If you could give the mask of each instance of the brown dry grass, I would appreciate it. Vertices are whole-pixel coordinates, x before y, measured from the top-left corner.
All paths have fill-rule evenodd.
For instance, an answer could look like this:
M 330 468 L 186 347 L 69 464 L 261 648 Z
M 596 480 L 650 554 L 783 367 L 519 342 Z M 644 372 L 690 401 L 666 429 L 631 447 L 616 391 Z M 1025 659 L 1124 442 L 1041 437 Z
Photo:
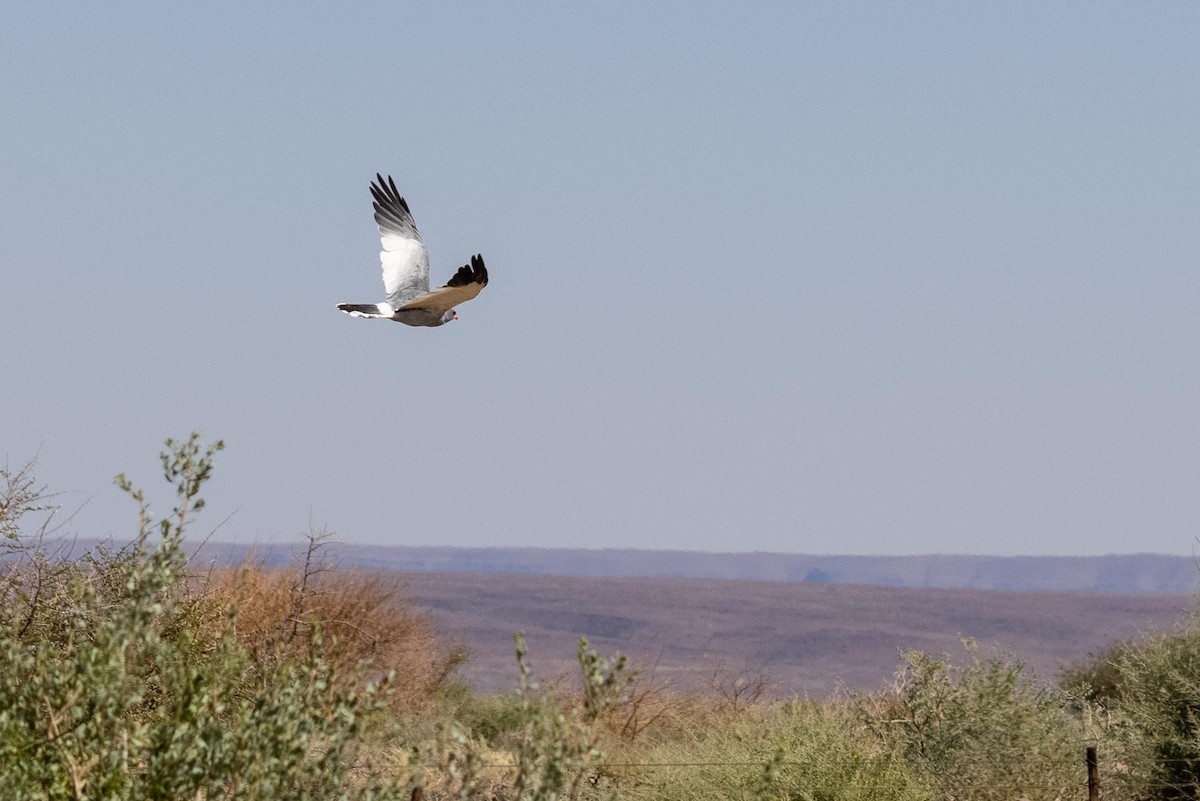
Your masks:
M 217 567 L 197 581 L 197 591 L 214 609 L 231 610 L 236 613 L 225 618 L 239 640 L 249 648 L 259 665 L 285 657 L 319 657 L 334 666 L 340 675 L 349 675 L 363 662 L 369 663 L 372 675 L 393 671 L 392 700 L 400 708 L 414 710 L 428 706 L 465 658 L 465 647 L 449 645 L 439 636 L 428 616 L 418 611 L 405 599 L 400 578 L 378 573 L 350 570 L 307 572 L 301 567 L 267 568 L 251 559 L 236 568 Z

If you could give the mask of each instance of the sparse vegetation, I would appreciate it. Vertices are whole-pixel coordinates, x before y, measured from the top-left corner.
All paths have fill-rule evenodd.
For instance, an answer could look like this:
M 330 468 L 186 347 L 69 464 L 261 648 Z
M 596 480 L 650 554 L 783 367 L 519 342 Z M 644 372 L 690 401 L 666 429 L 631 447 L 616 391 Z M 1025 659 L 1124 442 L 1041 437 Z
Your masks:
M 522 636 L 516 636 L 515 693 L 480 697 L 453 677 L 464 652 L 443 644 L 427 618 L 405 602 L 400 586 L 384 575 L 336 569 L 322 558 L 328 534 L 313 530 L 294 568 L 267 568 L 255 560 L 194 575 L 183 542 L 221 443 L 206 447 L 196 437 L 168 444 L 161 464 L 177 500 L 170 515 L 157 520 L 132 482 L 117 478 L 138 511 L 135 539 L 125 547 L 98 547 L 72 559 L 43 544 L 56 515 L 53 500 L 34 479 L 32 465 L 0 472 L 0 543 L 5 557 L 0 582 L 0 787 L 13 799 L 289 798 L 544 801 L 563 799 L 912 799 L 1084 798 L 1083 747 L 1096 744 L 1103 755 L 1105 799 L 1195 799 L 1200 788 L 1200 625 L 1190 621 L 1176 632 L 1102 648 L 1100 655 L 1067 671 L 1058 688 L 1035 683 L 1019 663 L 966 645 L 963 659 L 906 652 L 890 688 L 822 701 L 773 698 L 765 671 L 717 668 L 705 690 L 683 690 L 579 642 L 577 683 L 538 684 Z
M 403 788 L 390 777 L 362 774 L 350 782 L 363 732 L 378 718 L 388 677 L 368 681 L 360 667 L 349 669 L 324 657 L 320 625 L 309 623 L 313 645 L 307 652 L 264 661 L 235 636 L 236 607 L 220 608 L 211 597 L 188 586 L 182 538 L 193 514 L 204 506 L 200 493 L 222 443 L 204 447 L 195 435 L 182 444 L 168 440 L 162 459 L 164 475 L 175 489 L 177 504 L 169 516 L 155 521 L 141 491 L 121 475 L 116 482 L 137 504 L 139 521 L 135 541 L 120 549 L 99 548 L 74 561 L 54 561 L 34 542 L 22 548 L 19 515 L 41 508 L 36 490 L 4 511 L 11 545 L 9 569 L 0 588 L 0 781 L 8 798 L 305 798 L 401 797 Z

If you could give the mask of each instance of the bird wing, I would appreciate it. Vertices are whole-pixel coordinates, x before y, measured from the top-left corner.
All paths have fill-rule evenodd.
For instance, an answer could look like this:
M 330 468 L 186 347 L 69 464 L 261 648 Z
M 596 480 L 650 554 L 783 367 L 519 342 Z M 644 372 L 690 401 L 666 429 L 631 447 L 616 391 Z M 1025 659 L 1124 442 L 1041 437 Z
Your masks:
M 437 314 L 442 314 L 460 304 L 476 297 L 488 283 L 488 274 L 481 255 L 471 256 L 470 263 L 459 268 L 453 277 L 443 286 L 433 291 L 424 293 L 401 306 L 396 310 L 425 309 Z
M 380 261 L 388 304 L 395 310 L 412 299 L 429 291 L 429 262 L 427 250 L 416 227 L 407 203 L 399 194 L 390 175 L 386 181 L 377 173 L 377 184 L 373 182 L 371 186 L 375 219 L 379 227 L 381 242 Z

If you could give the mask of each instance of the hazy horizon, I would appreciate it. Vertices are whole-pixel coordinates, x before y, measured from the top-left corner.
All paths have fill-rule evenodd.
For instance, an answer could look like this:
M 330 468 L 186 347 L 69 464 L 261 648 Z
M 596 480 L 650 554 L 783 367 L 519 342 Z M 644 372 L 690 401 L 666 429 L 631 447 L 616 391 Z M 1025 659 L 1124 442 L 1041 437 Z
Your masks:
M 938 558 L 1033 559 L 1101 559 L 1111 557 L 1159 557 L 1175 559 L 1197 559 L 1198 553 L 1171 553 L 1150 551 L 1116 552 L 1088 554 L 1058 554 L 959 552 L 945 551 L 910 553 L 855 553 L 824 551 L 782 550 L 723 550 L 599 545 L 595 546 L 487 544 L 483 545 L 415 544 L 400 542 L 366 542 L 340 538 L 335 531 L 324 546 L 335 549 L 342 546 L 372 548 L 517 551 L 521 550 L 602 552 L 611 551 L 668 554 L 689 554 L 709 556 L 794 556 L 818 558 L 854 558 L 915 559 Z M 224 538 L 201 533 L 188 543 L 195 547 L 208 545 L 244 548 L 305 548 L 308 542 L 305 533 L 284 534 L 274 539 L 254 540 L 243 537 Z M 74 533 L 54 536 L 49 542 L 75 541 L 87 544 L 111 540 L 115 542 L 132 542 L 133 536 L 94 537 L 86 534 Z M 201 532 L 209 531 L 201 523 Z

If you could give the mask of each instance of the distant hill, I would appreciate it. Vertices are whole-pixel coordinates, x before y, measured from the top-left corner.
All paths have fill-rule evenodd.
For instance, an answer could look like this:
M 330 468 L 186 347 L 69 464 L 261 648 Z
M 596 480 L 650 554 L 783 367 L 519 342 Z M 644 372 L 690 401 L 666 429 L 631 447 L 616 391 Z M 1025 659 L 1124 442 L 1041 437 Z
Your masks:
M 820 584 L 854 584 L 904 588 L 947 588 L 1058 591 L 1133 594 L 1187 595 L 1200 591 L 1200 571 L 1194 558 L 1151 554 L 1115 555 L 1088 557 L 933 555 L 905 556 L 850 556 L 771 553 L 718 553 L 606 549 L 476 548 L 340 545 L 332 549 L 338 563 L 345 567 L 361 567 L 414 572 L 501 573 L 600 577 L 701 578 Z M 246 552 L 245 546 L 209 544 L 206 551 L 218 560 L 235 559 Z M 270 562 L 291 560 L 292 546 L 257 547 L 256 554 Z
M 1194 605 L 1192 598 L 1181 596 L 877 587 L 854 585 L 663 578 L 619 578 L 481 573 L 406 573 L 403 577 L 409 599 L 430 611 L 439 632 L 470 647 L 471 657 L 463 669 L 464 678 L 482 692 L 514 690 L 516 677 L 512 633 L 524 629 L 537 676 L 578 676 L 573 662 L 578 636 L 586 636 L 601 653 L 627 653 L 658 682 L 678 687 L 704 687 L 716 675 L 769 674 L 775 693 L 824 697 L 842 687 L 857 690 L 880 690 L 900 664 L 900 650 L 915 650 L 967 660 L 960 638 L 974 638 L 987 654 L 999 652 L 1021 660 L 1040 680 L 1055 681 L 1063 667 L 1100 651 L 1113 640 L 1130 639 L 1177 625 Z
M 658 682 L 678 687 L 702 687 L 715 675 L 768 673 L 776 692 L 825 696 L 839 688 L 879 689 L 898 666 L 900 650 L 912 649 L 964 658 L 960 637 L 974 638 L 988 652 L 1001 651 L 1025 662 L 1042 680 L 1053 680 L 1064 666 L 1103 650 L 1109 643 L 1173 627 L 1194 610 L 1198 570 L 1190 558 L 1149 555 L 1066 558 L 949 556 L 873 557 L 693 553 L 657 551 L 421 548 L 337 545 L 329 555 L 339 567 L 397 572 L 409 600 L 430 612 L 440 632 L 471 649 L 462 676 L 482 692 L 514 689 L 513 632 L 524 629 L 537 675 L 550 678 L 572 674 L 577 637 L 586 635 L 601 652 L 626 652 Z M 248 547 L 209 542 L 196 555 L 196 562 L 235 563 L 247 558 Z M 294 544 L 254 548 L 254 558 L 269 566 L 296 563 Z

